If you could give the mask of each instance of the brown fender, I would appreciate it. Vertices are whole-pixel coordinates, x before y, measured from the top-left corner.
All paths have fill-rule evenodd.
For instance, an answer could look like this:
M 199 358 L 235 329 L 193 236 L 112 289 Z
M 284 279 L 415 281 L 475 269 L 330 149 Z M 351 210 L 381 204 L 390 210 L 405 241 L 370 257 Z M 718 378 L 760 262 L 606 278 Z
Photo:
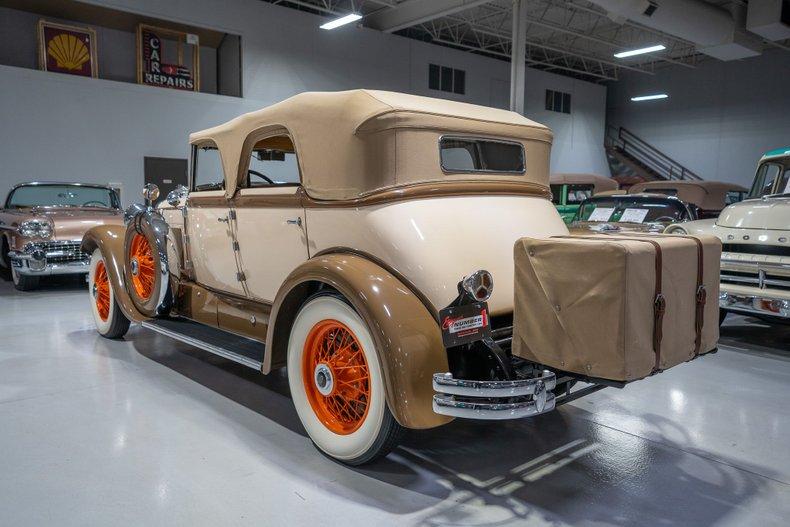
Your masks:
M 90 254 L 98 247 L 101 251 L 108 274 L 109 280 L 112 287 L 115 299 L 125 316 L 132 322 L 139 323 L 148 318 L 140 313 L 135 307 L 127 291 L 124 276 L 125 240 L 126 227 L 122 225 L 101 225 L 89 229 L 83 237 L 81 246 L 83 251 Z
M 272 307 L 267 334 L 266 349 L 262 370 L 266 374 L 274 368 L 284 366 L 287 360 L 287 346 L 292 324 L 304 300 L 324 285 L 332 286 L 347 299 L 365 321 L 372 334 L 383 370 L 388 405 L 398 423 L 405 427 L 419 429 L 430 428 L 445 424 L 452 419 L 435 413 L 432 409 L 432 373 L 448 371 L 449 367 L 438 324 L 421 300 L 406 286 L 390 273 L 370 260 L 356 254 L 326 254 L 307 261 L 291 273 L 279 290 Z

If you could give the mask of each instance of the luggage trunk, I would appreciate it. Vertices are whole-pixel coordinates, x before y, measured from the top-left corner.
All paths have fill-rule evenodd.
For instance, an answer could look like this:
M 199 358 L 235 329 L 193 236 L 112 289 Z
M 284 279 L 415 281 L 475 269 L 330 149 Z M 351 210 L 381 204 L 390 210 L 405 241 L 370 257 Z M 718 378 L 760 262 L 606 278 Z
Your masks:
M 515 243 L 515 295 L 512 351 L 514 355 L 555 369 L 613 381 L 632 381 L 671 367 L 715 349 L 719 338 L 718 307 L 721 242 L 713 236 L 690 236 L 623 234 L 555 237 L 547 239 L 522 238 Z

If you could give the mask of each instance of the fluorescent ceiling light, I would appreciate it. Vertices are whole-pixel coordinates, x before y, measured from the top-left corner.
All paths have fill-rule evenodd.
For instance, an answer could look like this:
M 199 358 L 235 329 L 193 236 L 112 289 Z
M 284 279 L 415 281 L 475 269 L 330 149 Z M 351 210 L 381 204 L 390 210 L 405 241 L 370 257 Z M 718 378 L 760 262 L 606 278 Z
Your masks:
M 646 101 L 650 100 L 665 99 L 669 97 L 665 92 L 660 94 L 647 95 L 632 97 L 631 101 L 639 102 L 640 101 Z
M 664 50 L 667 48 L 663 45 L 659 44 L 653 46 L 637 49 L 615 53 L 613 57 L 620 58 L 624 58 L 644 54 Z
M 321 29 L 331 30 L 344 25 L 360 20 L 362 16 L 355 13 L 350 14 L 326 23 L 320 26 Z

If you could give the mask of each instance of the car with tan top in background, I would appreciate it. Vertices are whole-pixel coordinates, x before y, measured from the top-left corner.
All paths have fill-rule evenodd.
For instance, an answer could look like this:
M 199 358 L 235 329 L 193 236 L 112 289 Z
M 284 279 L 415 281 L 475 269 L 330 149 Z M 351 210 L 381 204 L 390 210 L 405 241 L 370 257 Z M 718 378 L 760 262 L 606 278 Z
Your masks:
M 759 161 L 752 188 L 744 201 L 729 206 L 723 210 L 717 219 L 702 220 L 668 227 L 667 233 L 717 236 L 723 243 L 721 266 L 721 291 L 719 301 L 721 312 L 721 322 L 731 312 L 753 315 L 768 321 L 790 321 L 790 148 L 783 148 L 766 152 Z
M 10 190 L 0 212 L 0 265 L 9 269 L 15 286 L 18 290 L 31 290 L 38 286 L 40 278 L 55 275 L 88 274 L 90 255 L 82 252 L 80 246 L 84 233 L 92 227 L 107 224 L 122 224 L 123 220 L 118 197 L 114 189 L 105 186 L 81 183 L 31 182 L 16 185 Z
M 750 191 L 746 188 L 738 184 L 715 181 L 695 180 L 693 181 L 671 180 L 667 181 L 654 181 L 638 183 L 628 189 L 628 194 L 649 193 L 673 196 L 696 208 L 696 214 L 700 219 L 713 218 L 717 217 L 725 207 L 743 200 Z
M 81 246 L 90 256 L 90 307 L 99 334 L 118 339 L 134 323 L 267 374 L 285 366 L 296 412 L 313 443 L 329 456 L 354 466 L 383 456 L 397 444 L 402 430 L 434 428 L 457 418 L 500 420 L 535 416 L 606 386 L 620 387 L 714 350 L 718 336 L 717 307 L 711 312 L 704 293 L 717 296 L 720 243 L 714 237 L 572 237 L 552 203 L 548 178 L 552 131 L 513 112 L 450 101 L 382 91 L 356 90 L 343 92 L 305 93 L 190 136 L 191 154 L 189 185 L 170 192 L 164 205 L 153 206 L 159 190 L 150 184 L 143 189 L 145 202 L 126 209 L 124 226 L 104 225 L 87 231 Z M 600 316 L 625 317 L 616 328 L 600 323 Z M 556 262 L 568 256 L 568 264 L 559 269 Z

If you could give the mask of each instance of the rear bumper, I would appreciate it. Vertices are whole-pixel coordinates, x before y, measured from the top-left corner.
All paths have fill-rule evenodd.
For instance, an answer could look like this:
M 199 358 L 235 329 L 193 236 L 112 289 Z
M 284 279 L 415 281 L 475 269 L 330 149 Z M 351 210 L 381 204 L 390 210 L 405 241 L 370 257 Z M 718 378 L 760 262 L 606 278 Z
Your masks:
M 437 373 L 433 375 L 433 388 L 436 393 L 433 398 L 433 411 L 438 414 L 462 418 L 495 420 L 514 419 L 533 416 L 552 411 L 555 406 L 555 396 L 552 391 L 556 386 L 556 375 L 545 369 L 541 376 L 527 379 L 496 381 L 483 381 L 456 379 L 449 373 Z

